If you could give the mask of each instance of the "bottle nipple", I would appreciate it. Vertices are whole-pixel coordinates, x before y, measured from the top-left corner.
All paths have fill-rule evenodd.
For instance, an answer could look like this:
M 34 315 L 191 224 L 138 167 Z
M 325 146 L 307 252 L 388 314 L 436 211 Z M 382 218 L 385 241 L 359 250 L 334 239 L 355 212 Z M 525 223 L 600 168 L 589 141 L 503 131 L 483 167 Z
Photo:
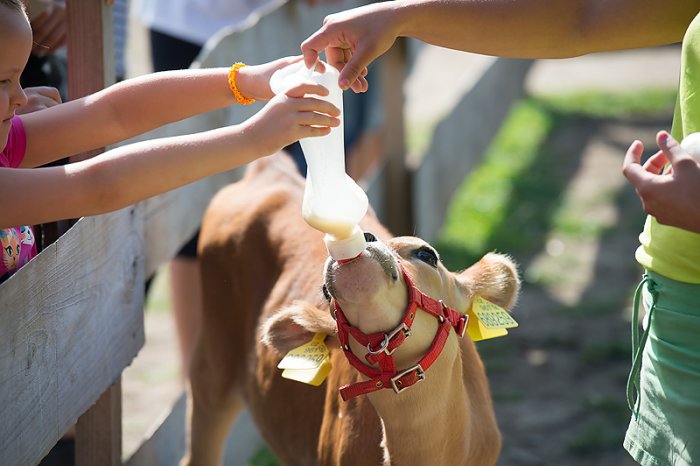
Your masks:
M 350 234 L 346 238 L 339 239 L 331 234 L 326 234 L 324 238 L 324 242 L 328 251 L 330 256 L 335 260 L 339 262 L 349 261 L 360 256 L 367 247 L 364 232 L 356 224 Z

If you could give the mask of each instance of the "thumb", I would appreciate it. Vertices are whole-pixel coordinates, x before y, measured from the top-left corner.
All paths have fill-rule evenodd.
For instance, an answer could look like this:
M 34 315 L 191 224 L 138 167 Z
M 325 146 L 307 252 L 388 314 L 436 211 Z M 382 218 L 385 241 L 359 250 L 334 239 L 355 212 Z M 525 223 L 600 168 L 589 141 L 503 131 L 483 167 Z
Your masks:
M 641 156 L 643 152 L 643 146 L 640 141 L 636 140 L 631 145 L 626 152 L 622 169 L 623 174 L 633 186 L 637 187 L 651 176 L 640 164 Z
M 666 131 L 660 131 L 657 135 L 657 143 L 660 149 L 671 163 L 673 166 L 682 160 L 688 159 L 692 159 L 692 156 L 686 152 L 674 138 Z

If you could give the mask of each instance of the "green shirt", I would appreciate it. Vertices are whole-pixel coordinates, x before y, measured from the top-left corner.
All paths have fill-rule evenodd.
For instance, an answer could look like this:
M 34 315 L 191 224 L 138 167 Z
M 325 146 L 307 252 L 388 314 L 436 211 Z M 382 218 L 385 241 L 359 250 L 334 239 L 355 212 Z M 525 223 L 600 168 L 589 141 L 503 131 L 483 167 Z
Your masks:
M 643 267 L 666 277 L 685 283 L 700 284 L 700 234 L 677 228 L 659 224 L 654 217 L 649 216 L 640 237 L 640 246 L 636 252 L 636 258 Z M 700 131 L 700 14 L 690 24 L 683 40 L 680 83 L 672 130 L 673 137 L 680 142 L 688 134 Z

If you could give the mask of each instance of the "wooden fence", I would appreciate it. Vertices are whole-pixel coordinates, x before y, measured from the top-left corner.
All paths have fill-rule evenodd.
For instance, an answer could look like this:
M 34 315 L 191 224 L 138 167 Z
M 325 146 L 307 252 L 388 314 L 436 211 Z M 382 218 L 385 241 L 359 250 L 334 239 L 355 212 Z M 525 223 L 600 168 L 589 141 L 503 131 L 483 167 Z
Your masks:
M 174 191 L 120 211 L 83 219 L 0 287 L 0 465 L 36 465 L 70 426 L 76 424 L 76 465 L 175 465 L 184 447 L 184 403 L 181 397 L 172 413 L 125 464 L 121 452 L 121 374 L 143 346 L 143 280 L 168 261 L 197 228 L 209 199 L 220 187 L 240 177 L 240 169 Z M 426 155 L 418 168 L 410 169 L 405 162 L 404 123 L 405 94 L 400 84 L 409 73 L 414 57 L 406 53 L 406 43 L 399 43 L 382 59 L 383 101 L 386 125 L 385 162 L 382 169 L 366 184 L 372 204 L 386 224 L 397 233 L 417 233 L 429 240 L 437 233 L 452 192 L 478 160 L 514 100 L 519 97 L 529 61 L 492 59 L 438 123 Z M 351 1 L 312 9 L 299 2 L 282 3 L 252 19 L 243 27 L 222 32 L 207 45 L 200 59 L 201 66 L 225 66 L 236 60 L 257 63 L 298 52 L 298 44 L 316 28 L 327 13 L 356 5 Z M 110 12 L 101 0 L 68 1 L 71 98 L 103 88 L 110 73 L 110 28 Z M 148 136 L 179 134 L 239 122 L 260 108 L 254 105 L 249 107 L 236 106 L 173 125 Z M 443 86 L 450 76 L 432 76 L 434 86 Z

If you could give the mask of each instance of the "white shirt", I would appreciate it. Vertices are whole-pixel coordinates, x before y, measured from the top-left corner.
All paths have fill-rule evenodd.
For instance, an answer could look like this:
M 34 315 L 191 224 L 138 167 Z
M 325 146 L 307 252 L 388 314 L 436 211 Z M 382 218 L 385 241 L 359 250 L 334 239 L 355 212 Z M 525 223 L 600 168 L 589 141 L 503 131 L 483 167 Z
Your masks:
M 202 45 L 218 31 L 223 28 L 237 25 L 247 19 L 249 15 L 273 2 L 273 0 L 133 0 L 132 14 L 146 26 L 152 29 L 180 39 Z

